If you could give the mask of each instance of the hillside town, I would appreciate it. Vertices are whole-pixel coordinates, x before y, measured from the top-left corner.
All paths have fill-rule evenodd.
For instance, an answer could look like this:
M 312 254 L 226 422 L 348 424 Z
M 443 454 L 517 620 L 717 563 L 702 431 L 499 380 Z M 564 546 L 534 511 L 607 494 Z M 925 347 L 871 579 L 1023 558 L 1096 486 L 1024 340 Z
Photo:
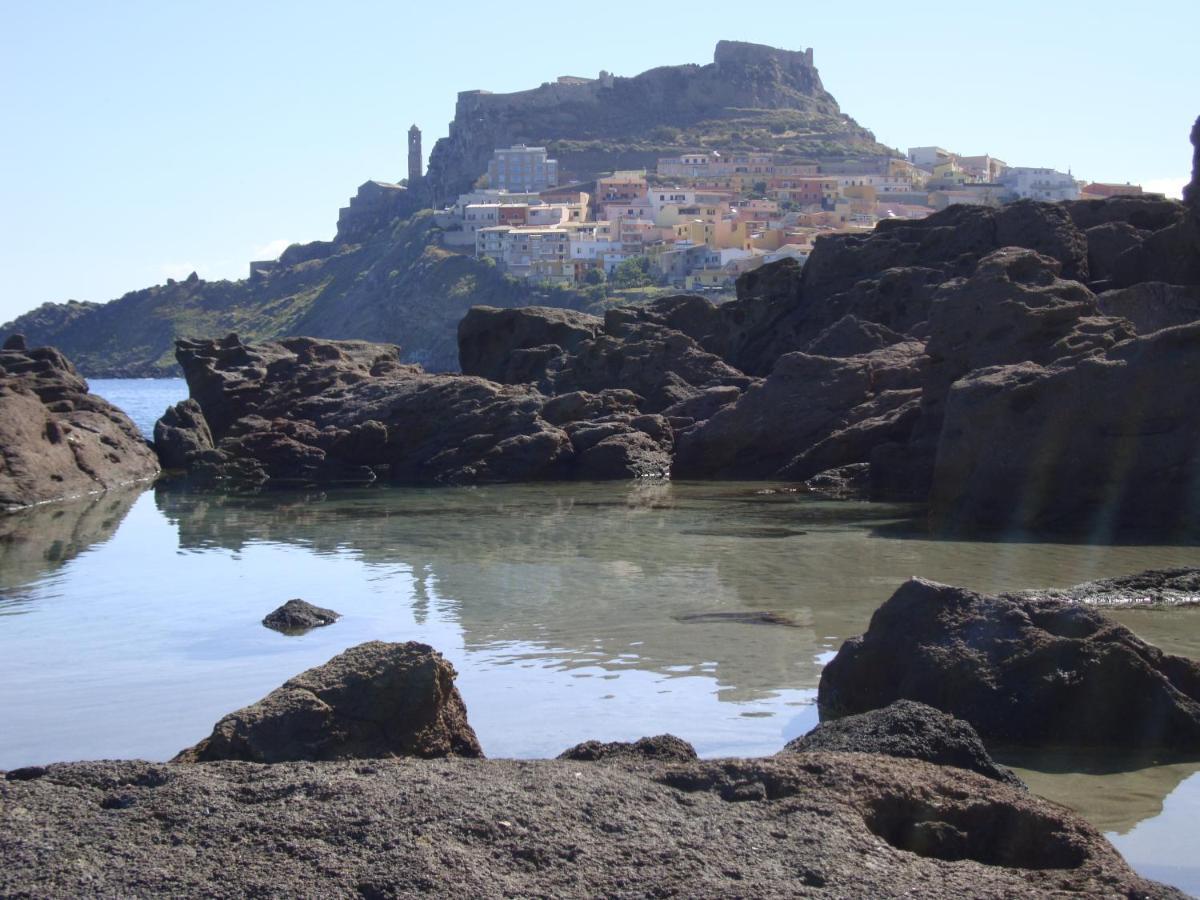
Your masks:
M 438 215 L 445 248 L 489 259 L 513 277 L 566 286 L 612 283 L 619 287 L 663 285 L 694 291 L 726 291 L 742 273 L 788 256 L 804 263 L 819 235 L 840 232 L 869 232 L 883 219 L 920 219 L 955 203 L 996 206 L 1022 199 L 1055 201 L 1142 194 L 1140 185 L 1085 183 L 1072 175 L 1045 168 L 1011 166 L 989 155 L 963 155 L 935 146 L 909 148 L 906 158 L 881 157 L 831 162 L 790 159 L 768 152 L 699 151 L 658 159 L 655 170 L 616 171 L 584 183 L 559 183 L 560 167 L 546 147 L 520 145 L 496 149 L 475 190 L 460 195 Z M 410 130 L 410 183 L 420 177 L 420 131 Z

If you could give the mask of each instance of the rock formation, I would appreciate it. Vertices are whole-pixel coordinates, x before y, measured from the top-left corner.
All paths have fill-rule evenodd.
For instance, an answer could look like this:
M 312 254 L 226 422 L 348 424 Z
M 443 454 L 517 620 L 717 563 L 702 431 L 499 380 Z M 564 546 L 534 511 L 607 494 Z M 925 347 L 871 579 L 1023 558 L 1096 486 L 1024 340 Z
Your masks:
M 250 346 L 233 336 L 217 341 L 179 342 L 177 354 L 202 418 L 190 407 L 170 413 L 170 448 L 204 445 L 206 428 L 215 448 L 185 457 L 189 473 L 199 483 L 234 486 L 328 482 L 468 483 L 576 478 L 601 479 L 665 475 L 670 464 L 671 430 L 663 416 L 642 414 L 637 397 L 627 390 L 574 391 L 550 399 L 531 385 L 503 385 L 473 376 L 433 375 L 399 363 L 397 348 L 386 345 L 296 338 Z M 189 440 L 178 433 L 185 421 L 192 420 L 198 436 Z
M 87 383 L 61 353 L 52 347 L 27 348 L 23 336 L 11 336 L 0 350 L 0 510 L 84 495 L 154 478 L 160 470 L 154 454 L 128 417 L 107 401 L 90 392 Z
M 886 707 L 823 722 L 810 732 L 789 742 L 782 753 L 837 752 L 871 753 L 922 760 L 939 765 L 963 768 L 1017 787 L 1024 786 L 1013 772 L 999 765 L 991 758 L 979 736 L 968 723 L 924 704 L 907 700 L 897 700 Z
M 350 895 L 381 898 L 428 894 L 462 897 L 543 896 L 566 897 L 623 896 L 790 897 L 811 895 L 927 898 L 1081 896 L 1181 898 L 1179 891 L 1138 877 L 1102 835 L 1065 808 L 975 773 L 914 760 L 857 754 L 813 752 L 765 759 L 597 764 L 549 760 L 397 760 L 275 764 L 166 765 L 142 762 L 102 762 L 53 765 L 0 781 L 0 805 L 15 812 L 0 825 L 0 895 Z
M 180 753 L 174 761 L 188 763 L 234 760 L 264 763 L 304 760 L 374 759 L 400 757 L 483 757 L 483 752 L 467 719 L 465 707 L 454 683 L 455 669 L 429 646 L 413 642 L 392 644 L 374 641 L 351 648 L 322 665 L 294 677 L 261 700 L 220 720 L 209 737 Z
M 299 634 L 315 628 L 333 624 L 341 615 L 330 609 L 319 607 L 297 598 L 289 600 L 266 616 L 262 622 L 263 626 L 288 634 Z
M 822 672 L 818 700 L 823 719 L 876 710 L 903 698 L 923 703 L 970 723 L 985 740 L 1018 745 L 1147 748 L 1195 753 L 1200 751 L 1200 663 L 1165 654 L 1087 606 L 1067 601 L 1009 595 L 995 598 L 914 578 L 901 587 L 875 612 L 865 635 L 848 640 Z

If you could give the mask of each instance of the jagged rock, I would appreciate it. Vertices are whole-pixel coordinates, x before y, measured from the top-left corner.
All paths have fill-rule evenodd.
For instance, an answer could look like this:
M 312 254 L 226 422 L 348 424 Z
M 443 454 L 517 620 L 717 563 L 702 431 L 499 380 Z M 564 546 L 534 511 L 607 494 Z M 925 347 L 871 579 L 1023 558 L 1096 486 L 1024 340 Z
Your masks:
M 159 472 L 157 459 L 130 419 L 113 405 L 89 391 L 88 384 L 58 350 L 48 347 L 25 349 L 23 337 L 9 337 L 0 353 L 0 510 L 83 495 L 154 478 Z
M 1200 381 L 1188 375 L 1200 365 L 1200 321 L 1132 339 L 1086 357 L 1065 359 L 1046 365 L 1031 363 L 976 370 L 953 385 L 947 401 L 930 496 L 930 524 L 940 532 L 1070 532 L 1101 540 L 1132 531 L 1167 535 L 1192 532 L 1199 518 L 1193 478 L 1200 451 L 1200 422 L 1194 413 L 1200 400 Z
M 433 375 L 399 362 L 396 347 L 358 342 L 317 341 L 303 337 L 248 346 L 233 336 L 217 341 L 179 343 L 177 353 L 196 401 L 211 432 L 214 449 L 189 458 L 189 474 L 201 484 L 248 485 L 324 482 L 369 482 L 377 478 L 402 483 L 465 483 L 576 478 L 629 478 L 668 470 L 673 436 L 665 421 L 640 417 L 636 397 L 627 391 L 580 392 L 550 400 L 532 385 L 503 385 L 473 376 Z M 578 436 L 600 426 L 612 440 L 598 451 Z M 180 444 L 188 435 L 173 435 L 164 419 L 162 429 Z M 191 438 L 198 446 L 205 440 L 202 432 Z
M 979 736 L 970 724 L 922 703 L 905 700 L 898 700 L 885 707 L 820 723 L 814 730 L 785 744 L 784 753 L 804 753 L 818 751 L 869 753 L 922 760 L 939 765 L 947 765 L 969 770 L 1016 787 L 1024 787 L 1023 782 L 1010 770 L 997 764 L 988 753 Z
M 195 400 L 189 398 L 169 408 L 155 424 L 154 433 L 154 448 L 163 467 L 167 469 L 185 469 L 204 454 L 214 449 L 212 436 L 200 406 Z
M 673 735 L 665 734 L 652 737 L 644 737 L 634 742 L 604 742 L 590 740 L 571 747 L 557 757 L 561 760 L 588 761 L 613 760 L 651 760 L 689 762 L 697 759 L 697 753 L 691 744 Z
M 1042 746 L 1151 748 L 1195 753 L 1200 750 L 1200 663 L 1160 652 L 1091 608 L 1067 601 L 987 596 L 914 578 L 902 586 L 875 612 L 865 635 L 848 640 L 822 672 L 818 695 L 822 718 L 834 718 L 881 708 L 903 698 L 924 703 L 970 723 L 984 740 L 1020 745 Z
M 471 308 L 458 325 L 458 340 L 460 367 L 464 374 L 475 375 L 502 383 L 522 383 L 539 381 L 544 375 L 546 361 L 558 353 L 574 351 L 583 341 L 594 338 L 601 330 L 604 321 L 599 317 L 564 309 L 541 307 L 526 307 L 510 309 L 477 306 Z M 555 354 L 541 353 L 541 366 L 531 365 L 520 366 L 517 362 L 530 357 L 514 356 L 515 351 L 528 351 L 554 347 Z
M 1107 291 L 1097 296 L 1097 309 L 1105 315 L 1124 318 L 1132 323 L 1138 334 L 1145 335 L 1159 330 L 1200 320 L 1200 285 L 1187 286 L 1166 284 L 1161 282 L 1145 282 L 1121 289 Z
M 1163 570 L 1149 570 L 1136 574 L 1088 582 L 1065 589 L 1039 589 L 1019 592 L 1010 596 L 1020 597 L 1064 600 L 1100 609 L 1115 608 L 1162 608 L 1186 606 L 1200 606 L 1200 569 L 1183 567 Z
M 222 718 L 209 737 L 175 757 L 176 762 L 194 763 L 228 760 L 268 763 L 289 761 L 412 757 L 483 757 L 479 743 L 467 720 L 466 709 L 454 683 L 455 669 L 430 646 L 414 642 L 398 644 L 373 641 L 350 648 L 321 666 L 302 672 L 256 703 Z
M 1134 336 L 1133 328 L 1123 319 L 1099 316 L 1095 296 L 1083 284 L 1061 278 L 1059 261 L 1032 251 L 1010 246 L 983 257 L 968 277 L 952 279 L 940 287 L 929 307 L 928 334 L 922 371 L 920 409 L 907 441 L 879 441 L 869 451 L 875 499 L 906 500 L 926 498 L 932 488 L 939 445 L 944 438 L 946 405 L 951 386 L 967 375 L 993 366 L 1031 361 L 1045 363 L 1093 355 Z
M 1179 891 L 1140 878 L 1098 832 L 1066 808 L 968 771 L 913 760 L 845 753 L 807 753 L 763 759 L 589 765 L 557 760 L 412 760 L 184 766 L 139 762 L 54 764 L 37 780 L 0 782 L 0 802 L 23 815 L 0 829 L 0 892 L 6 895 L 105 896 L 254 895 L 396 897 L 423 894 L 460 897 L 555 896 L 793 897 L 800 895 L 948 898 L 1099 896 L 1181 898 Z
M 747 388 L 736 401 L 720 409 L 706 421 L 677 435 L 675 462 L 671 472 L 677 477 L 773 478 L 787 467 L 787 478 L 802 480 L 826 469 L 866 461 L 860 457 L 838 458 L 836 453 L 828 453 L 807 473 L 790 464 L 801 452 L 856 424 L 876 419 L 887 422 L 883 430 L 895 437 L 888 415 L 912 398 L 908 391 L 919 383 L 922 348 L 918 343 L 894 345 L 869 354 L 840 359 L 793 353 L 780 358 L 769 377 Z
M 1131 195 L 1092 200 L 1065 201 L 1061 204 L 1077 227 L 1087 235 L 1093 229 L 1104 225 L 1123 223 L 1141 231 L 1154 232 L 1178 223 L 1185 216 L 1185 210 L 1178 202 L 1149 195 Z M 1091 273 L 1094 280 L 1096 273 Z
M 333 624 L 341 615 L 330 609 L 319 607 L 297 598 L 289 600 L 266 616 L 261 623 L 268 628 L 286 633 L 301 633 L 314 628 Z
M 1139 229 L 1124 220 L 1099 225 L 1087 230 L 1089 272 L 1092 283 L 1107 281 L 1114 275 L 1117 258 L 1124 252 L 1140 245 L 1150 233 Z
M 883 325 L 873 322 L 868 322 L 848 313 L 816 337 L 804 351 L 812 355 L 832 357 L 849 357 L 867 353 L 905 341 L 904 336 Z
M 13 333 L 3 343 L 2 349 L 6 351 L 18 351 L 23 352 L 28 349 L 25 335 L 17 333 Z

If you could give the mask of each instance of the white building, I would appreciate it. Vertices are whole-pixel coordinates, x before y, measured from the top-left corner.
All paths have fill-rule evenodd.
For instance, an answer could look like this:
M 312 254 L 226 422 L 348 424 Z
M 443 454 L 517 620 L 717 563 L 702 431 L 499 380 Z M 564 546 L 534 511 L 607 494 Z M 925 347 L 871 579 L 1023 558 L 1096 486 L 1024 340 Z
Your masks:
M 1000 182 L 1015 196 L 1022 199 L 1031 199 L 1049 202 L 1078 199 L 1080 195 L 1080 185 L 1069 172 L 1065 174 L 1052 169 L 1023 167 L 1010 167 L 1001 177 Z
M 558 161 L 547 158 L 546 147 L 529 147 L 524 144 L 505 149 L 496 149 L 488 166 L 488 182 L 491 189 L 532 192 L 545 190 L 558 185 Z

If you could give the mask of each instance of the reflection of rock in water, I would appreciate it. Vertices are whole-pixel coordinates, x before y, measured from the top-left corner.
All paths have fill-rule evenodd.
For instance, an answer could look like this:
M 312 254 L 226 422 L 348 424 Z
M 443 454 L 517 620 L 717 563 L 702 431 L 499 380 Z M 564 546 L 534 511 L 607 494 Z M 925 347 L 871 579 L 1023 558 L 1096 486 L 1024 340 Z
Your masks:
M 1074 809 L 1102 832 L 1126 833 L 1138 824 L 1163 813 L 1163 801 L 1186 779 L 1200 771 L 1200 760 L 1162 764 L 1162 760 L 1139 755 L 1056 751 L 1009 751 L 995 753 L 998 760 L 1013 768 L 1033 792 Z
M 702 675 L 716 678 L 724 701 L 759 700 L 782 688 L 815 687 L 817 674 L 813 613 L 783 576 L 778 541 L 744 541 L 743 533 L 789 534 L 795 542 L 806 540 L 789 523 L 799 504 L 732 503 L 712 486 L 634 485 L 517 485 L 498 488 L 357 490 L 317 496 L 280 494 L 258 497 L 225 497 L 158 490 L 158 506 L 178 527 L 182 546 L 240 548 L 250 540 L 296 543 L 320 552 L 350 551 L 369 563 L 411 566 L 418 623 L 434 603 L 459 620 L 468 649 L 535 644 L 539 655 L 571 668 L 597 666 L 611 671 L 640 668 L 671 676 Z M 794 626 L 765 629 L 763 623 Z
M 40 505 L 9 514 L 0 514 L 0 591 L 8 591 L 30 583 L 53 571 L 91 546 L 111 537 L 145 487 L 137 485 L 110 490 L 105 493 L 76 500 Z M 0 608 L 13 599 L 0 597 Z

